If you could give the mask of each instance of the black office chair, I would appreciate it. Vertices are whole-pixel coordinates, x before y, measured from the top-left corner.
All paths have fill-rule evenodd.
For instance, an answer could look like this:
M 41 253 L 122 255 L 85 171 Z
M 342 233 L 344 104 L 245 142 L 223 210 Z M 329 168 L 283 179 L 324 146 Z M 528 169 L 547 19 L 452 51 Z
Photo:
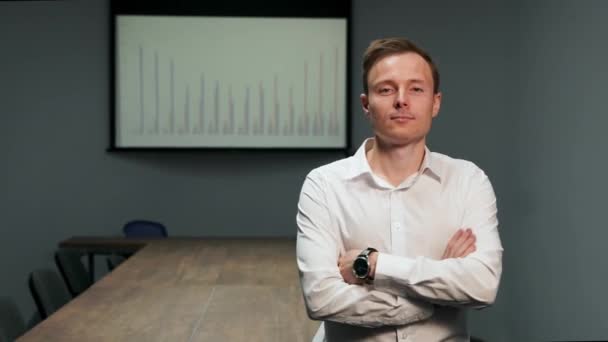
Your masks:
M 86 289 L 92 285 L 90 276 L 81 260 L 82 254 L 76 251 L 64 249 L 61 249 L 55 252 L 55 261 L 60 272 L 70 293 L 75 297 L 86 290 Z
M 113 255 L 115 254 L 108 256 L 106 259 L 107 266 L 109 271 L 111 272 L 112 271 L 119 265 L 127 259 L 123 256 L 119 255 Z
M 152 221 L 144 220 L 133 220 L 126 223 L 123 227 L 123 232 L 126 237 L 139 238 L 166 238 L 168 235 L 166 227 L 161 223 Z
M 42 321 L 38 311 L 36 311 L 38 310 L 34 311 L 26 323 L 26 331 L 30 330 Z
M 71 300 L 71 296 L 66 286 L 58 274 L 54 271 L 47 269 L 40 269 L 30 273 L 28 284 L 41 319 L 43 320 L 59 309 Z
M 0 342 L 12 342 L 25 332 L 25 323 L 15 303 L 10 298 L 0 297 Z

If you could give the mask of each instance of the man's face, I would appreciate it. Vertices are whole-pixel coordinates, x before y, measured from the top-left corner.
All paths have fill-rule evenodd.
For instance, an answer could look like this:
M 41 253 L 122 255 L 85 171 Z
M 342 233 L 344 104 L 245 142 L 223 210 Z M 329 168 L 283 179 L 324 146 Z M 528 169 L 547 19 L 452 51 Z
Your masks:
M 420 56 L 414 53 L 402 53 L 385 57 L 375 63 L 368 74 L 368 94 L 362 94 L 361 99 L 363 108 L 372 125 L 374 132 L 383 142 L 393 145 L 404 145 L 424 139 L 430 130 L 432 119 L 438 114 L 442 94 L 433 92 L 433 81 L 431 69 L 427 62 Z

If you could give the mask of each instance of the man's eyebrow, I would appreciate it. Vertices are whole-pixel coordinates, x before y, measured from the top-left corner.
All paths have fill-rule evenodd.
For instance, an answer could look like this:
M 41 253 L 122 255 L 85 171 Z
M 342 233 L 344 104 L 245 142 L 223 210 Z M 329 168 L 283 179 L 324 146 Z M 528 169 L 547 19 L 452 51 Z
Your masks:
M 372 84 L 371 86 L 374 87 L 376 87 L 384 85 L 390 85 L 394 84 L 394 81 L 390 79 L 383 79 L 385 80 L 380 80 L 373 83 Z
M 377 80 L 376 82 L 372 83 L 371 87 L 376 87 L 382 85 L 391 84 L 395 84 L 396 82 L 394 79 L 390 78 L 386 78 L 386 79 Z M 414 79 L 409 79 L 405 81 L 408 83 L 422 84 L 426 84 L 428 83 L 426 80 L 417 78 L 412 78 Z
M 393 79 L 391 78 L 387 78 L 385 79 L 377 80 L 377 81 L 372 84 L 393 83 L 397 82 Z M 427 81 L 423 79 L 415 78 L 411 79 L 407 79 L 406 82 L 413 83 L 426 83 Z

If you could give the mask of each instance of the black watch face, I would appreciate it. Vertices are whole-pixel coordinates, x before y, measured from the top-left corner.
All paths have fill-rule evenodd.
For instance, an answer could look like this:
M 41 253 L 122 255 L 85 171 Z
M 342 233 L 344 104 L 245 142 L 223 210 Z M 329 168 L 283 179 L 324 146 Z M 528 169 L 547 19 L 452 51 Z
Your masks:
M 358 277 L 366 277 L 368 273 L 368 264 L 366 260 L 362 258 L 358 258 L 354 260 L 353 266 L 355 273 Z

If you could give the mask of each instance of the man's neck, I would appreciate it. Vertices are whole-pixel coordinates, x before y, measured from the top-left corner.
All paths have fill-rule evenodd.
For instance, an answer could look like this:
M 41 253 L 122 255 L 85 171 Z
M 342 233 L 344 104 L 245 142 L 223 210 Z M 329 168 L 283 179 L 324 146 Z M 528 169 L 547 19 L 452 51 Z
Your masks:
M 371 169 L 375 174 L 386 180 L 393 186 L 397 186 L 413 174 L 419 171 L 421 165 L 425 154 L 425 139 L 402 146 L 389 144 L 382 141 L 376 137 L 373 145 L 371 149 L 367 151 L 366 156 Z

